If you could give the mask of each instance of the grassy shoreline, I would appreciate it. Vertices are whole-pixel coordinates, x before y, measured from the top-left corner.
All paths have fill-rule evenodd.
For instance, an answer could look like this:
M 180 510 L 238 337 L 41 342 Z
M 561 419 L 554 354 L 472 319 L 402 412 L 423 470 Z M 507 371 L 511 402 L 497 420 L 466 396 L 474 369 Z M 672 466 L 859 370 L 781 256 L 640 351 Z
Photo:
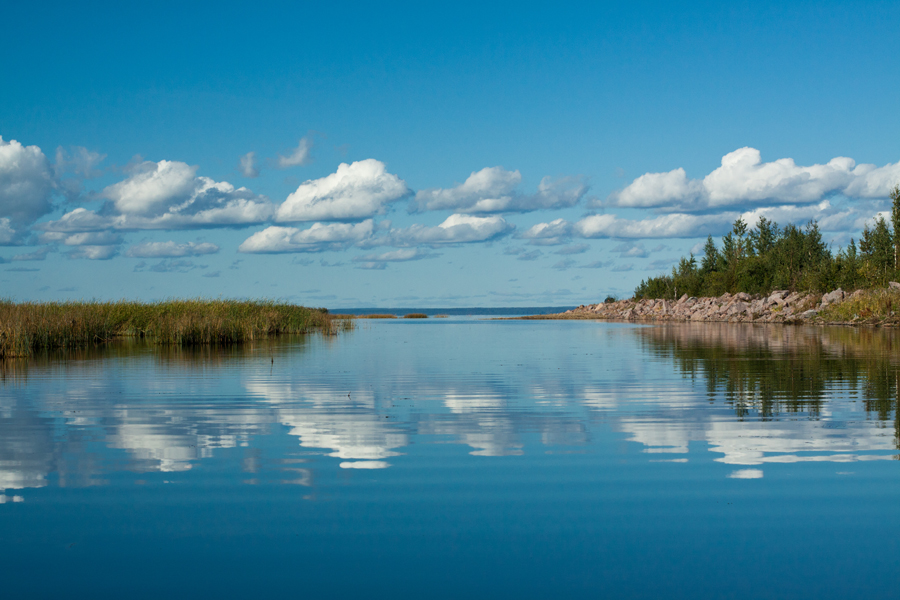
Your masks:
M 132 301 L 100 302 L 15 302 L 0 299 L 0 358 L 26 357 L 40 350 L 64 348 L 79 348 L 106 343 L 116 338 L 131 337 L 145 338 L 161 345 L 229 345 L 255 340 L 282 333 L 335 332 L 352 326 L 350 322 L 334 320 L 324 309 L 315 309 L 267 300 L 231 300 L 173 299 L 165 301 L 148 303 Z

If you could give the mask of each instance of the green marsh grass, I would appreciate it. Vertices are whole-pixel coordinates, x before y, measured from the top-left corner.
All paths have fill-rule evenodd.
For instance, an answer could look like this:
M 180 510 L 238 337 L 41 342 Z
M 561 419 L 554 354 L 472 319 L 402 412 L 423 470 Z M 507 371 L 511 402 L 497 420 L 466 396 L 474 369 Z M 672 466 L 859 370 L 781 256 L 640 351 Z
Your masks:
M 28 356 L 39 350 L 65 348 L 80 348 L 108 342 L 118 337 L 128 336 L 148 339 L 160 345 L 188 346 L 210 344 L 221 345 L 236 344 L 282 333 L 304 333 L 319 331 L 329 334 L 352 327 L 352 322 L 334 320 L 324 309 L 314 309 L 266 300 L 234 300 L 175 299 L 151 303 L 127 301 L 105 302 L 24 302 L 0 301 L 0 358 Z
M 874 289 L 857 292 L 850 298 L 840 303 L 831 305 L 820 311 L 819 316 L 829 322 L 851 322 L 895 324 L 900 320 L 900 291 L 889 289 Z

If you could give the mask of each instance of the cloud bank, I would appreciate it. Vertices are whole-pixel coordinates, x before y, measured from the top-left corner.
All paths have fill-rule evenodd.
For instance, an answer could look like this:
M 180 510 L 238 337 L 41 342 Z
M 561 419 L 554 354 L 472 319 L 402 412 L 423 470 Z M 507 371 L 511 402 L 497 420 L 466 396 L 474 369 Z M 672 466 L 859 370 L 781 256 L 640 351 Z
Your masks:
M 841 194 L 849 198 L 886 198 L 900 179 L 900 162 L 878 167 L 871 164 L 856 164 L 852 158 L 837 157 L 825 164 L 806 166 L 797 165 L 793 159 L 785 158 L 763 163 L 759 150 L 745 146 L 726 155 L 721 159 L 721 166 L 702 179 L 689 179 L 682 167 L 665 173 L 647 173 L 637 178 L 625 188 L 610 195 L 607 200 L 606 205 L 633 208 L 656 208 L 675 211 L 693 211 L 756 204 L 798 204 L 819 202 L 831 194 Z
M 542 209 L 564 208 L 576 205 L 587 191 L 588 187 L 581 177 L 566 177 L 555 180 L 549 177 L 543 177 L 535 194 L 527 195 L 519 194 L 516 189 L 523 179 L 519 171 L 508 171 L 498 166 L 486 168 L 472 173 L 463 183 L 451 188 L 435 188 L 418 191 L 409 207 L 409 213 L 437 210 L 449 210 L 468 213 L 526 212 Z

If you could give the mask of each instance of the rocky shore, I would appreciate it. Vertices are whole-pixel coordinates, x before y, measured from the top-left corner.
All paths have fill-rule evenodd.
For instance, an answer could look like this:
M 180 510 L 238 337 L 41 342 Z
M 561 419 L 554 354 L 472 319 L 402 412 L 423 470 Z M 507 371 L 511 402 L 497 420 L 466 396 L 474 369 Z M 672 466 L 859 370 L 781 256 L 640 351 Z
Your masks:
M 768 295 L 732 294 L 727 293 L 718 297 L 689 297 L 685 294 L 677 300 L 656 299 L 638 300 L 632 299 L 581 306 L 549 318 L 561 318 L 639 321 L 712 322 L 850 324 L 863 324 L 893 326 L 900 324 L 900 283 L 891 282 L 889 288 L 882 290 L 860 290 L 850 293 L 838 289 L 826 294 L 800 293 L 783 290 L 775 291 Z M 894 305 L 898 309 L 895 316 Z

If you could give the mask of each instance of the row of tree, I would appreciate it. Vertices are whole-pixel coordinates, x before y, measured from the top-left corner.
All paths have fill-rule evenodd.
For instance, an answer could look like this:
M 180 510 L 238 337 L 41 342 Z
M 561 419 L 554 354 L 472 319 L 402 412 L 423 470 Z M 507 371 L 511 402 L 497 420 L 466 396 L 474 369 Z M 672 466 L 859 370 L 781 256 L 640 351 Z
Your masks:
M 685 293 L 691 296 L 717 296 L 727 292 L 767 293 L 777 289 L 824 292 L 840 287 L 846 290 L 887 286 L 888 281 L 900 280 L 900 185 L 891 192 L 892 206 L 890 226 L 880 214 L 872 228 L 866 226 L 858 243 L 852 239 L 847 247 L 834 253 L 822 239 L 818 225 L 814 220 L 803 228 L 790 224 L 784 227 L 762 217 L 752 230 L 741 218 L 735 222 L 731 231 L 722 238 L 722 247 L 718 248 L 710 235 L 699 262 L 693 255 L 682 257 L 670 275 L 663 275 L 642 281 L 635 291 L 635 298 L 676 298 Z

